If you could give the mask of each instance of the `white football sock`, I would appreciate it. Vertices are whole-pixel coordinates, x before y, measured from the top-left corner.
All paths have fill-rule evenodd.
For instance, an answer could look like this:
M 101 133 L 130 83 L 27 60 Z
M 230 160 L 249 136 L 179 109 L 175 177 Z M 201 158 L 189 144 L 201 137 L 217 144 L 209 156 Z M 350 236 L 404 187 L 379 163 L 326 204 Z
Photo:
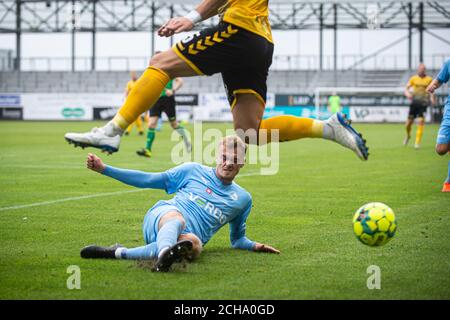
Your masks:
M 122 136 L 125 130 L 122 129 L 116 124 L 112 121 L 109 121 L 103 128 L 103 129 L 106 135 L 110 137 L 114 137 L 114 136 L 118 135 Z
M 127 249 L 123 247 L 120 247 L 115 250 L 115 255 L 116 259 L 122 259 L 122 252 Z
M 332 128 L 327 122 L 328 121 L 324 121 L 323 130 L 323 137 L 324 139 L 333 140 L 335 139 L 334 132 Z

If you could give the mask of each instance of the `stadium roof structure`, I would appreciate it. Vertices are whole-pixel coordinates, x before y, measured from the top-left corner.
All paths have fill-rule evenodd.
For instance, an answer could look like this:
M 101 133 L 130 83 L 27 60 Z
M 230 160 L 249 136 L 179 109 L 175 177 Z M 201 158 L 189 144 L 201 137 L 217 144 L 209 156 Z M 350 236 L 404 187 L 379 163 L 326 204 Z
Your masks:
M 0 5 L 0 33 L 12 33 L 16 35 L 16 69 L 20 69 L 20 38 L 23 33 L 71 33 L 75 38 L 75 33 L 84 32 L 92 33 L 93 60 L 91 68 L 95 69 L 95 33 L 100 32 L 152 32 L 152 45 L 154 41 L 154 31 L 171 17 L 184 15 L 194 7 L 201 0 L 35 0 L 1 0 Z M 336 45 L 338 30 L 375 28 L 388 29 L 408 29 L 409 51 L 411 53 L 412 35 L 419 32 L 419 55 L 422 56 L 423 38 L 424 31 L 450 45 L 450 40 L 434 34 L 430 29 L 443 28 L 450 28 L 450 0 L 430 1 L 355 0 L 330 1 L 322 0 L 270 0 L 270 19 L 273 30 L 318 30 L 322 49 L 323 29 L 334 30 L 334 40 Z M 198 29 L 217 23 L 217 17 L 197 25 Z
M 74 24 L 77 32 L 105 31 L 109 32 L 120 31 L 149 31 L 161 25 L 171 16 L 183 15 L 194 7 L 201 0 L 173 0 L 169 1 L 133 0 L 1 0 L 0 5 L 0 32 L 4 33 L 29 32 L 70 32 Z M 384 1 L 344 0 L 340 1 L 312 0 L 270 0 L 270 17 L 272 28 L 276 30 L 287 30 L 333 28 L 344 29 L 367 28 L 368 10 L 375 7 L 378 11 L 378 27 L 403 29 L 418 27 L 422 23 L 424 28 L 450 28 L 450 0 L 421 2 L 416 0 L 402 1 Z M 215 18 L 205 24 L 216 23 Z M 198 25 L 199 29 L 206 23 Z

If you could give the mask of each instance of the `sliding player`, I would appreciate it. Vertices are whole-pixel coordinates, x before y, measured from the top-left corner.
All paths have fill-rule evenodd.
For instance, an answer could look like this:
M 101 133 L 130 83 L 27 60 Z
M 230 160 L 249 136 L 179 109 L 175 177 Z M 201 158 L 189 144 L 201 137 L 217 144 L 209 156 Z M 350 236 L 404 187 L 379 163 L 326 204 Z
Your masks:
M 427 86 L 431 83 L 432 79 L 431 77 L 426 75 L 426 68 L 422 62 L 418 68 L 417 75 L 411 76 L 405 89 L 404 95 L 411 101 L 408 117 L 406 124 L 406 136 L 404 140 L 404 145 L 406 146 L 410 139 L 412 126 L 416 117 L 418 120 L 418 125 L 414 147 L 419 150 L 422 139 L 425 121 L 424 117 L 431 98 L 433 105 L 434 103 L 434 94 L 429 94 L 426 90 Z
M 445 105 L 443 118 L 438 134 L 435 150 L 440 155 L 444 155 L 450 153 L 450 93 Z M 450 58 L 444 64 L 436 78 L 434 79 L 428 87 L 427 90 L 430 94 L 434 94 L 435 90 L 439 88 L 443 84 L 448 82 L 450 78 Z M 450 160 L 448 163 L 448 175 L 443 185 L 442 192 L 450 192 Z
M 245 162 L 245 145 L 241 139 L 236 136 L 228 136 L 221 140 L 219 144 L 216 168 L 207 167 L 196 163 L 186 163 L 161 173 L 147 173 L 139 171 L 125 170 L 107 166 L 96 155 L 88 154 L 87 167 L 92 170 L 113 178 L 130 185 L 142 188 L 164 189 L 169 194 L 177 193 L 173 199 L 159 201 L 149 210 L 144 219 L 143 226 L 144 238 L 146 245 L 136 248 L 128 248 L 118 245 L 107 247 L 101 247 L 94 245 L 83 248 L 80 253 L 83 258 L 140 259 L 157 259 L 153 271 L 168 272 L 173 263 L 184 259 L 191 260 L 199 255 L 202 248 L 218 230 L 226 224 L 230 224 L 230 240 L 233 248 L 259 252 L 280 253 L 276 248 L 249 240 L 246 236 L 246 221 L 252 207 L 252 199 L 249 193 L 233 181 Z
M 135 152 L 139 155 L 150 158 L 152 155 L 152 146 L 155 139 L 157 126 L 163 111 L 167 116 L 171 126 L 183 139 L 187 152 L 191 152 L 191 144 L 185 128 L 176 120 L 176 109 L 175 92 L 181 88 L 183 84 L 183 80 L 180 78 L 176 78 L 169 81 L 155 105 L 150 110 L 149 126 L 147 134 L 146 147 Z
M 150 65 L 137 82 L 124 104 L 113 119 L 102 128 L 95 128 L 90 132 L 81 134 L 68 132 L 65 137 L 68 142 L 82 147 L 89 146 L 99 148 L 110 153 L 118 151 L 121 136 L 128 125 L 154 104 L 169 81 L 174 78 L 221 73 L 227 92 L 235 127 L 241 136 L 244 131 L 246 142 L 261 144 L 271 141 L 272 130 L 278 133 L 279 141 L 289 141 L 308 137 L 313 138 L 322 138 L 334 141 L 354 151 L 360 159 L 367 160 L 368 150 L 362 137 L 350 125 L 343 115 L 338 112 L 326 121 L 284 115 L 262 120 L 265 107 L 267 86 L 266 81 L 273 54 L 274 47 L 269 20 L 268 0 L 204 0 L 186 16 L 172 18 L 157 31 L 160 36 L 169 37 L 177 33 L 193 30 L 194 24 L 221 13 L 221 20 L 218 25 L 203 30 L 174 45 L 172 49 L 156 55 L 150 60 Z

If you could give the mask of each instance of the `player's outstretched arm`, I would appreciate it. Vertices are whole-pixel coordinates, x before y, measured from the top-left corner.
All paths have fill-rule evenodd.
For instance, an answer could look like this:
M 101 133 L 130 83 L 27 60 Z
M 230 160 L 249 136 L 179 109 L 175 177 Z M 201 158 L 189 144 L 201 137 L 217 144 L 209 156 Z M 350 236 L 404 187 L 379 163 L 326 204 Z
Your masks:
M 93 154 L 88 154 L 87 161 L 87 168 L 97 172 L 115 179 L 129 185 L 140 188 L 166 189 L 166 180 L 165 173 L 151 173 L 135 170 L 130 170 L 117 168 L 110 166 L 104 164 L 100 158 Z
M 91 153 L 89 153 L 87 157 L 86 164 L 87 168 L 96 172 L 101 173 L 104 171 L 105 167 L 105 165 L 101 159 L 95 155 Z
M 158 31 L 158 35 L 164 37 L 169 37 L 177 33 L 188 31 L 192 30 L 195 24 L 199 22 L 207 19 L 213 16 L 218 14 L 218 10 L 228 1 L 226 0 L 203 0 L 198 6 L 184 17 L 175 17 L 171 19 L 161 27 Z

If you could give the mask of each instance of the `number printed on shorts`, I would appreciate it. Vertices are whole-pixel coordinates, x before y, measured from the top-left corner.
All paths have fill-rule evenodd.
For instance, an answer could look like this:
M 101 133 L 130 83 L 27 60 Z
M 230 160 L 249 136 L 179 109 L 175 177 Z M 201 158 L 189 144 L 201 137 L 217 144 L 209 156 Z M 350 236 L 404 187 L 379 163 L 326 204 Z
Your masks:
M 191 35 L 190 35 L 181 41 L 181 42 L 185 44 L 189 42 L 195 38 L 196 37 L 200 36 L 200 31 L 196 32 L 195 34 Z

